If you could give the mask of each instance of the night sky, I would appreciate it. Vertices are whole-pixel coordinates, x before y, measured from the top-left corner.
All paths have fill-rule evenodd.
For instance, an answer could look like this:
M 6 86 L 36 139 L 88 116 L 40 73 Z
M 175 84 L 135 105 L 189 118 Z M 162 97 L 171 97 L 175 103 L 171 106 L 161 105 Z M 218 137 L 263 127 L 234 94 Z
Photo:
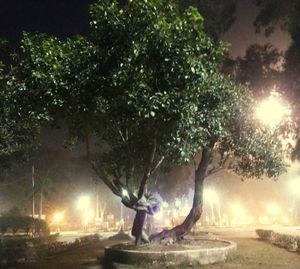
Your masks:
M 10 41 L 13 45 L 17 45 L 20 39 L 22 31 L 35 32 L 42 32 L 60 37 L 64 37 L 71 36 L 75 34 L 87 34 L 89 30 L 89 14 L 88 10 L 91 3 L 95 2 L 95 0 L 0 0 L 0 37 L 4 37 Z M 234 57 L 243 55 L 246 47 L 253 43 L 262 43 L 271 42 L 277 47 L 283 50 L 287 48 L 289 43 L 289 39 L 287 34 L 281 31 L 277 31 L 271 38 L 267 39 L 262 35 L 255 34 L 253 25 L 253 21 L 259 10 L 253 4 L 253 0 L 237 0 L 237 8 L 236 21 L 228 33 L 224 34 L 223 39 L 232 44 L 230 52 Z
M 88 10 L 91 3 L 96 2 L 93 0 L 0 0 L 0 37 L 4 37 L 15 44 L 20 40 L 22 31 L 35 32 L 42 32 L 60 37 L 71 36 L 75 34 L 86 34 L 89 30 L 89 14 Z

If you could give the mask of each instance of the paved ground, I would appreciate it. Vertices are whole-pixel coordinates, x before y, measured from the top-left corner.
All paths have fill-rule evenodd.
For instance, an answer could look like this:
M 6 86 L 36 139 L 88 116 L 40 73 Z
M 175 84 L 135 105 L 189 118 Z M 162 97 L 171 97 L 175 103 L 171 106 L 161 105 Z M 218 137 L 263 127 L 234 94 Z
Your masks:
M 208 231 L 216 234 L 221 238 L 225 238 L 237 242 L 238 246 L 238 249 L 236 253 L 229 261 L 219 264 L 204 266 L 198 266 L 193 268 L 206 269 L 300 269 L 300 255 L 296 253 L 292 253 L 264 242 L 257 239 L 255 232 L 255 228 L 209 228 Z M 82 248 L 62 253 L 46 260 L 35 263 L 16 266 L 10 269 L 102 269 L 97 258 L 103 258 L 104 251 L 104 247 L 108 245 L 118 243 L 115 241 L 111 241 L 106 239 L 96 244 Z M 150 265 L 152 266 L 147 265 L 138 267 L 126 266 L 120 267 L 123 269 L 147 269 L 155 269 L 166 268 L 171 269 L 188 268 L 189 266 L 185 264 L 178 266 L 167 266 L 164 264 Z M 285 231 L 286 233 L 297 234 L 299 233 L 299 227 L 282 228 L 278 227 L 275 230 L 280 232 Z M 66 234 L 61 237 L 69 238 L 71 235 Z M 106 269 L 113 269 L 110 267 Z

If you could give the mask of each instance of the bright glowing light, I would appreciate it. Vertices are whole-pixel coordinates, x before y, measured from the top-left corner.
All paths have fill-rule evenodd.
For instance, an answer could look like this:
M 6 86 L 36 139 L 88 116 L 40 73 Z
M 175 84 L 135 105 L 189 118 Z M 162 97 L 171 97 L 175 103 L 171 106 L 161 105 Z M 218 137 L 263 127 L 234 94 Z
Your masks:
M 282 218 L 282 223 L 285 224 L 289 224 L 290 222 L 288 217 L 284 216 Z
M 267 205 L 267 212 L 271 215 L 279 215 L 281 213 L 281 209 L 278 205 L 274 203 L 271 203 Z
M 189 203 L 185 203 L 183 207 L 180 208 L 179 213 L 180 216 L 187 216 L 189 214 L 190 210 L 190 206 L 187 204 Z
M 92 210 L 87 210 L 89 211 L 85 211 L 83 217 L 84 226 L 86 226 L 93 220 L 94 216 L 94 211 Z
M 179 215 L 177 211 L 178 210 L 174 210 L 172 214 L 173 218 L 176 219 L 177 219 Z
M 256 110 L 256 117 L 271 128 L 273 128 L 277 126 L 285 117 L 289 117 L 291 113 L 291 112 L 288 106 L 281 100 L 279 95 L 277 92 L 273 91 L 267 99 L 261 102 L 258 106 Z
M 217 191 L 215 191 L 211 189 L 204 189 L 204 194 L 203 192 L 204 198 L 204 200 L 209 202 L 211 204 L 218 204 L 219 202 L 219 198 L 216 192 Z
M 231 223 L 235 225 L 248 225 L 253 223 L 253 217 L 246 214 L 246 213 L 243 207 L 239 204 L 235 203 L 230 205 L 231 210 L 231 214 L 232 218 L 231 219 Z
M 300 197 L 300 178 L 297 178 L 295 179 L 290 182 L 289 181 L 289 186 L 292 193 L 295 195 Z
M 268 216 L 263 216 L 259 217 L 259 220 L 260 224 L 266 225 L 270 225 L 272 222 Z
M 247 225 L 254 223 L 252 222 L 254 221 L 252 216 L 247 216 L 246 215 L 244 224 L 248 224 Z
M 181 203 L 179 199 L 176 199 L 175 202 L 175 206 L 178 207 L 182 204 Z
M 88 196 L 81 196 L 78 200 L 78 209 L 87 210 L 90 205 L 90 197 Z
M 231 208 L 232 214 L 234 217 L 239 217 L 245 214 L 244 210 L 240 204 L 231 204 Z
M 162 210 L 161 209 L 158 213 L 154 214 L 153 218 L 154 216 L 154 219 L 159 220 L 161 220 L 163 218 L 163 214 L 164 215 Z
M 125 197 L 129 198 L 129 194 L 127 190 L 126 189 L 122 189 L 122 196 Z
M 163 203 L 162 201 L 162 207 L 164 208 L 168 208 L 169 206 L 169 204 L 168 203 L 164 201 Z
M 56 211 L 53 216 L 53 222 L 56 223 L 61 223 L 63 221 L 64 217 L 64 212 L 60 212 Z
M 168 219 L 166 219 L 165 222 L 165 226 L 167 227 L 171 227 L 172 225 L 170 220 Z

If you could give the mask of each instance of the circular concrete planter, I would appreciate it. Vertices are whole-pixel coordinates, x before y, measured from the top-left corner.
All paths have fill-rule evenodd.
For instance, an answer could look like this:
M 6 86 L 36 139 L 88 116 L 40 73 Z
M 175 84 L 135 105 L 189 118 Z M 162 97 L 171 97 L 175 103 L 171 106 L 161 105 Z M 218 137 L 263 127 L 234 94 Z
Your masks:
M 199 247 L 195 243 L 192 245 L 182 245 L 183 249 L 179 250 L 165 250 L 161 251 L 145 250 L 141 247 L 137 250 L 130 249 L 130 244 L 129 243 L 107 247 L 105 250 L 105 259 L 109 262 L 123 263 L 127 264 L 148 263 L 158 262 L 157 261 L 175 264 L 189 263 L 204 264 L 202 265 L 215 263 L 223 261 L 235 251 L 237 247 L 236 243 L 234 242 L 222 240 L 198 239 L 194 239 L 194 241 L 199 241 Z M 201 247 L 201 242 L 203 245 L 203 242 L 209 243 L 211 245 L 215 244 L 217 247 L 211 247 L 205 248 Z M 127 246 L 129 249 L 126 249 Z

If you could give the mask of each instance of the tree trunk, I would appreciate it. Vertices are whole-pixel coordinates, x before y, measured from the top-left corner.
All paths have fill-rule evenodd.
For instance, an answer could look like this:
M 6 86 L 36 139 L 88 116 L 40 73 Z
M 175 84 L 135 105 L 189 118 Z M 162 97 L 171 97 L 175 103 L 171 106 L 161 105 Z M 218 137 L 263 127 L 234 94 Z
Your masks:
M 146 218 L 146 212 L 144 211 L 138 210 L 136 213 L 136 215 L 133 224 L 132 230 L 132 234 L 135 238 L 135 245 L 139 245 L 141 242 L 144 243 L 148 243 L 149 241 L 148 237 L 144 231 L 143 229 L 145 220 Z
M 202 214 L 203 210 L 203 185 L 206 173 L 207 168 L 209 164 L 210 159 L 213 147 L 213 142 L 211 146 L 203 150 L 201 160 L 195 172 L 195 182 L 193 202 L 192 208 L 183 223 L 169 230 L 165 230 L 157 234 L 151 235 L 150 238 L 151 241 L 160 241 L 168 237 L 172 238 L 175 240 L 181 240 L 184 236 L 190 232 L 193 227 L 200 218 Z

